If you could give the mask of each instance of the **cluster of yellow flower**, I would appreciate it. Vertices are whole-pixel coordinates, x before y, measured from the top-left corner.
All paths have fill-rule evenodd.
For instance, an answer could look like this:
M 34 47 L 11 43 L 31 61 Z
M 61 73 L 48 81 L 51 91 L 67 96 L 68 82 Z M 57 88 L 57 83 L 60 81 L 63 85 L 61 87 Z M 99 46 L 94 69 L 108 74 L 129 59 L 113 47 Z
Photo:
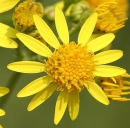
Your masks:
M 130 87 L 123 85 L 125 84 L 130 85 L 129 81 L 124 81 L 122 77 L 130 77 L 126 72 L 126 70 L 122 68 L 114 66 L 106 65 L 107 64 L 115 61 L 122 57 L 123 53 L 121 50 L 109 50 L 98 52 L 107 46 L 112 42 L 116 35 L 113 33 L 123 27 L 127 18 L 128 5 L 127 1 L 118 0 L 120 1 L 112 0 L 97 0 L 88 0 L 87 2 L 79 1 L 87 5 L 87 14 L 85 8 L 84 11 L 85 16 L 84 19 L 81 11 L 78 23 L 78 19 L 72 29 L 73 30 L 79 30 L 78 28 L 81 28 L 78 35 L 78 42 L 70 41 L 69 36 L 70 35 L 65 17 L 60 5 L 55 6 L 54 13 L 54 19 L 58 37 L 56 37 L 52 30 L 42 18 L 44 13 L 42 5 L 31 0 L 27 0 L 18 6 L 15 10 L 13 16 L 13 20 L 15 27 L 15 29 L 8 26 L 0 22 L 1 31 L 0 32 L 0 46 L 8 48 L 17 48 L 18 44 L 10 38 L 17 38 L 29 49 L 40 56 L 42 56 L 45 58 L 42 62 L 34 61 L 22 61 L 14 62 L 7 65 L 8 69 L 18 72 L 23 73 L 37 73 L 44 72 L 48 74 L 37 79 L 30 83 L 21 90 L 17 95 L 17 97 L 26 97 L 31 95 L 36 94 L 28 106 L 28 111 L 31 111 L 41 104 L 51 96 L 55 90 L 59 91 L 60 93 L 57 99 L 55 109 L 54 123 L 58 124 L 63 116 L 68 104 L 69 114 L 72 120 L 76 119 L 78 115 L 80 103 L 79 94 L 83 89 L 87 89 L 90 94 L 97 100 L 103 104 L 108 105 L 110 100 L 129 101 L 130 99 L 122 97 L 122 95 L 126 95 L 130 93 L 130 92 L 123 92 L 123 90 L 129 90 Z M 0 12 L 6 11 L 12 8 L 20 0 L 13 0 L 13 3 L 9 0 L 1 0 L 0 5 Z M 40 37 L 49 45 L 47 45 L 40 40 L 31 36 L 31 30 L 38 30 Z M 9 92 L 8 88 L 0 87 L 0 96 L 2 96 Z M 66 15 L 72 17 L 72 13 L 74 14 L 75 3 L 69 7 L 69 13 Z M 95 38 L 91 38 L 94 32 L 100 33 L 101 36 Z M 120 9 L 122 2 L 125 2 L 124 7 Z M 4 115 L 3 110 L 0 110 L 0 114 Z M 67 11 L 63 8 L 64 12 Z

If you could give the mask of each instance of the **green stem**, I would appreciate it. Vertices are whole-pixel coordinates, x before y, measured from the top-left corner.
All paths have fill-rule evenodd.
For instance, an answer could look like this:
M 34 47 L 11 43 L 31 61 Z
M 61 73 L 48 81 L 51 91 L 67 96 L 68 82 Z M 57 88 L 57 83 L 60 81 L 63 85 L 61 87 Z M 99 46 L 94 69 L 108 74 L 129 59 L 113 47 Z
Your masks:
M 71 35 L 78 31 L 78 29 L 79 31 L 84 22 L 80 22 L 77 26 L 72 28 L 69 32 L 69 35 Z
M 17 82 L 19 79 L 21 75 L 21 74 L 17 72 L 13 72 L 7 83 L 6 87 L 10 89 L 10 92 L 6 95 L 0 99 L 0 106 L 2 107 L 6 106 L 6 105 L 8 101 L 11 97 L 11 96 L 16 84 L 17 84 Z M 16 53 L 17 57 L 16 57 L 15 61 L 17 61 L 21 60 L 22 56 L 21 54 L 20 47 L 16 49 Z M 20 44 L 18 40 L 17 39 L 17 43 L 19 43 Z
M 0 106 L 3 107 L 6 105 L 11 96 L 11 94 L 12 94 L 16 84 L 19 79 L 21 75 L 21 73 L 13 72 L 13 73 L 10 78 L 8 82 L 6 88 L 7 86 L 10 90 L 11 91 L 0 100 Z

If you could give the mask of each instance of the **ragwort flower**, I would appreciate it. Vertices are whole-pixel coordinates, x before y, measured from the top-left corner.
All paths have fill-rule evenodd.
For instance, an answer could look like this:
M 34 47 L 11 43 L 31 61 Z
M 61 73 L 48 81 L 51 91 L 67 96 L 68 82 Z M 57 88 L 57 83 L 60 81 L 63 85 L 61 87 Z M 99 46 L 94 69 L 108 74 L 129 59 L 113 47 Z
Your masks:
M 95 10 L 98 14 L 98 18 L 97 22 L 96 27 L 99 31 L 106 32 L 114 32 L 120 29 L 125 26 L 125 24 L 124 26 L 126 20 L 128 19 L 127 16 L 126 12 L 120 8 L 120 6 L 116 3 L 118 2 L 106 2 L 104 3 L 103 3 L 97 6 L 97 8 L 95 8 Z
M 87 2 L 90 6 L 90 8 L 95 9 L 95 10 L 99 15 L 96 27 L 99 31 L 106 32 L 114 32 L 120 29 L 125 26 L 125 22 L 128 18 L 128 14 L 129 4 L 128 0 L 87 0 Z
M 107 65 L 103 65 L 114 61 L 118 59 L 122 56 L 122 51 L 118 50 L 110 50 L 103 52 L 94 55 L 94 52 L 98 51 L 108 45 L 114 38 L 114 34 L 110 33 L 99 37 L 89 42 L 88 41 L 94 29 L 97 19 L 97 13 L 95 13 L 91 16 L 88 19 L 84 24 L 81 29 L 78 36 L 78 45 L 74 42 L 69 42 L 69 34 L 67 24 L 64 16 L 62 11 L 57 7 L 55 9 L 55 22 L 57 31 L 60 38 L 63 43 L 62 46 L 52 31 L 46 23 L 38 16 L 34 14 L 34 20 L 37 28 L 41 35 L 47 43 L 55 49 L 53 53 L 46 45 L 45 45 L 39 41 L 27 35 L 20 33 L 17 34 L 18 37 L 29 49 L 42 56 L 47 57 L 45 64 L 39 62 L 31 61 L 25 61 L 15 62 L 8 65 L 9 69 L 17 72 L 28 73 L 33 73 L 46 72 L 47 75 L 39 78 L 30 83 L 19 92 L 17 96 L 20 97 L 24 97 L 36 94 L 28 106 L 28 112 L 34 109 L 42 103 L 52 95 L 55 90 L 60 91 L 56 104 L 55 109 L 54 124 L 58 124 L 65 112 L 67 106 L 68 104 L 69 113 L 72 120 L 75 120 L 78 114 L 79 110 L 79 104 L 80 100 L 79 98 L 79 94 L 85 87 L 89 91 L 92 96 L 100 102 L 108 106 L 109 102 L 107 97 L 100 87 L 95 83 L 94 78 L 96 76 L 110 77 L 119 75 L 125 73 L 124 69 L 114 66 Z
M 101 80 L 101 84 L 100 84 L 103 90 L 107 96 L 110 100 L 123 101 L 130 101 L 130 98 L 124 97 L 126 95 L 130 94 L 130 82 L 126 80 L 123 79 L 126 78 L 130 78 L 130 75 L 126 73 L 125 74 L 113 77 L 104 77 L 99 80 Z
M 13 23 L 15 27 L 15 29 L 19 30 L 21 32 L 29 32 L 35 29 L 35 25 L 33 19 L 33 15 L 35 14 L 41 16 L 39 17 L 43 17 L 44 13 L 43 7 L 41 3 L 37 2 L 36 2 L 33 0 L 27 0 L 21 3 L 15 8 L 12 19 L 13 21 Z

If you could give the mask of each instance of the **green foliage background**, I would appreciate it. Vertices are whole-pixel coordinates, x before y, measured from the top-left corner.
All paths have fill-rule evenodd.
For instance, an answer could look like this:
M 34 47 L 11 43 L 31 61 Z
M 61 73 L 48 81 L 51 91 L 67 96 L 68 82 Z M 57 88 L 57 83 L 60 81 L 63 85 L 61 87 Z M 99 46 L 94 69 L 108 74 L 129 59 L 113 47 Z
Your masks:
M 29 103 L 33 96 L 32 96 L 25 98 L 17 98 L 16 95 L 24 86 L 40 76 L 44 75 L 42 73 L 40 74 L 22 74 L 15 87 L 15 89 L 11 90 L 11 93 L 6 96 L 8 99 L 7 103 L 4 105 L 0 105 L 0 107 L 4 109 L 6 111 L 6 115 L 2 117 L 0 117 L 0 125 L 1 123 L 4 128 L 67 128 L 65 127 L 72 128 L 130 128 L 130 101 L 128 102 L 121 102 L 111 101 L 110 105 L 106 106 L 100 103 L 93 98 L 87 91 L 88 90 L 83 90 L 81 94 L 80 95 L 80 111 L 78 117 L 75 121 L 71 121 L 70 116 L 69 118 L 68 110 L 66 110 L 65 114 L 60 123 L 56 126 L 53 122 L 55 105 L 58 94 L 58 92 L 56 92 L 44 103 L 31 112 L 27 112 L 27 107 Z M 113 42 L 113 49 L 120 49 L 124 51 L 124 55 L 121 59 L 114 63 L 112 64 L 115 65 L 120 66 L 126 69 L 127 69 L 128 73 L 130 73 L 130 56 L 129 58 L 130 52 L 130 19 L 129 19 L 126 24 L 127 25 L 116 34 L 116 38 Z M 2 86 L 6 86 L 10 77 L 13 72 L 7 69 L 6 65 L 14 61 L 15 55 L 15 50 L 8 49 L 2 48 L 0 46 L 0 85 Z M 13 9 L 12 10 L 2 14 L 0 14 L 0 22 L 1 22 L 12 25 L 11 21 L 11 17 Z M 38 0 L 36 1 L 42 2 L 44 6 L 46 6 L 54 3 L 58 0 Z M 4 97 L 0 97 L 1 101 Z

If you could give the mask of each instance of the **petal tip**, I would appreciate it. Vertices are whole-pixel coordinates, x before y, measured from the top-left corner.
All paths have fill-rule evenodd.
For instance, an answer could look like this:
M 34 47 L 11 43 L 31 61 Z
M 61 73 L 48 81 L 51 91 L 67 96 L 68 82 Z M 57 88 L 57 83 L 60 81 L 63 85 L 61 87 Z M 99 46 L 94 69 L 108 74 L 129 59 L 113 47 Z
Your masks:
M 33 110 L 29 105 L 27 108 L 27 111 L 32 111 Z
M 56 125 L 60 122 L 54 119 L 54 124 Z
M 6 89 L 6 94 L 10 92 L 9 88 Z
M 110 103 L 108 98 L 104 104 L 105 105 L 109 105 Z
M 7 67 L 10 71 L 11 70 L 10 65 L 12 64 L 8 64 Z
M 20 91 L 17 95 L 18 98 L 20 98 L 24 97 Z

